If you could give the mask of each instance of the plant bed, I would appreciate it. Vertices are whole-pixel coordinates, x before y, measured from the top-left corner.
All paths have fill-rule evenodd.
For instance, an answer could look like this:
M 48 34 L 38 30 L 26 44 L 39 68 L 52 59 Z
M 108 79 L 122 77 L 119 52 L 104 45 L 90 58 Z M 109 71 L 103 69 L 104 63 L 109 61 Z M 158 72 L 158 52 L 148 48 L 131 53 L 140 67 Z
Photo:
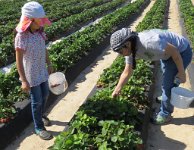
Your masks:
M 148 126 L 150 121 L 151 111 L 153 99 L 154 83 L 156 82 L 152 81 L 154 80 L 153 78 L 151 83 L 149 86 L 145 86 L 145 92 L 147 96 L 147 98 L 145 106 L 143 104 L 139 104 L 143 106 L 137 106 L 138 110 L 138 112 L 137 117 L 139 121 L 140 119 L 140 123 L 139 123 L 135 126 L 135 130 L 139 132 L 140 134 L 140 136 L 143 142 L 142 144 L 138 145 L 137 150 L 143 150 L 147 140 L 148 134 Z M 118 70 L 113 73 L 109 70 L 105 73 L 106 75 L 108 71 L 110 75 L 111 74 L 115 74 L 116 76 L 120 76 L 116 73 L 120 69 L 123 67 L 119 68 L 119 69 L 118 68 L 117 64 L 118 64 L 122 63 L 120 61 L 116 61 L 111 68 L 113 68 L 114 71 L 116 67 Z M 105 76 L 102 76 L 102 80 L 98 80 L 101 82 L 99 83 L 104 83 L 101 85 L 108 86 L 106 85 L 108 84 L 102 82 L 105 81 L 105 82 L 107 81 L 103 79 L 107 77 Z M 150 65 L 151 69 L 151 73 L 152 71 L 154 75 L 155 73 L 155 67 L 151 67 Z M 155 66 L 155 63 L 152 63 L 153 66 Z M 134 94 L 129 94 L 133 97 Z M 100 87 L 100 89 L 103 89 L 103 87 Z M 111 81 L 112 79 L 109 78 L 110 77 L 108 77 Z M 99 86 L 97 82 L 97 87 Z M 141 67 L 140 71 L 142 69 Z M 108 85 L 109 87 L 110 85 L 110 84 Z M 131 84 L 127 85 L 130 86 L 130 85 Z M 144 99 L 143 101 L 145 101 Z M 135 105 L 136 107 L 136 104 Z
M 124 140 L 120 142 L 117 146 L 123 149 L 129 148 L 129 145 L 138 150 L 144 150 L 145 141 L 147 140 L 147 132 L 149 120 L 149 109 L 144 109 L 139 111 L 128 101 L 121 101 L 118 99 L 113 99 L 109 98 L 110 92 L 106 91 L 99 92 L 99 94 L 91 95 L 86 102 L 80 108 L 68 124 L 69 129 L 59 135 L 55 141 L 55 145 L 49 149 L 61 149 L 59 148 L 65 149 L 67 148 L 74 149 L 76 148 L 81 149 L 84 147 L 90 149 L 96 149 L 96 141 L 99 145 L 101 149 L 104 144 L 100 139 L 111 142 L 111 141 L 115 144 L 117 140 L 124 138 Z M 150 101 L 152 101 L 153 93 L 153 88 L 151 85 L 148 96 Z M 100 91 L 98 88 L 94 88 L 92 92 L 93 93 Z M 134 141 L 138 143 L 135 147 Z M 141 144 L 140 136 L 143 141 Z M 137 125 L 134 128 L 133 125 L 135 124 Z M 124 128 L 128 130 L 124 132 Z M 115 136 L 111 138 L 111 135 L 115 135 Z M 137 119 L 139 123 L 136 124 Z M 123 144 L 130 144 L 127 146 Z M 100 127 L 103 126 L 103 129 Z M 128 127 L 130 127 L 130 131 Z M 131 140 L 127 139 L 131 138 Z M 64 145 L 61 147 L 59 146 Z

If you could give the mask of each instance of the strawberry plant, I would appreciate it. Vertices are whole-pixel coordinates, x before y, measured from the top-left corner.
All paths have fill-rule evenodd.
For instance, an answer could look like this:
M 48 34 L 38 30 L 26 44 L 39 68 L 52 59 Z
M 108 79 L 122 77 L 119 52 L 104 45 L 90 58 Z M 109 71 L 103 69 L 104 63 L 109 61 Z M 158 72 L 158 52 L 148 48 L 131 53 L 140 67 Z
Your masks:
M 16 115 L 16 110 L 14 106 L 13 107 L 13 102 L 9 101 L 10 100 L 3 99 L 2 94 L 0 94 L 0 123 L 4 123 L 9 121 L 13 116 L 14 118 L 15 113 Z
M 117 120 L 119 121 L 124 120 L 125 123 L 135 125 L 137 122 L 137 116 L 138 112 L 137 108 L 132 105 L 128 100 L 120 99 L 112 99 L 110 96 L 111 93 L 108 90 L 104 89 L 99 91 L 93 96 L 94 97 L 89 98 L 85 104 L 79 109 L 82 110 L 89 116 L 95 116 L 98 121 L 103 120 Z
M 137 132 L 135 132 L 134 127 L 129 125 L 126 125 L 122 122 L 117 122 L 113 120 L 109 120 L 111 121 L 101 121 L 97 124 L 102 127 L 101 133 L 96 136 L 95 141 L 96 144 L 99 150 L 122 150 L 133 150 L 135 149 L 137 144 L 142 144 L 142 141 Z

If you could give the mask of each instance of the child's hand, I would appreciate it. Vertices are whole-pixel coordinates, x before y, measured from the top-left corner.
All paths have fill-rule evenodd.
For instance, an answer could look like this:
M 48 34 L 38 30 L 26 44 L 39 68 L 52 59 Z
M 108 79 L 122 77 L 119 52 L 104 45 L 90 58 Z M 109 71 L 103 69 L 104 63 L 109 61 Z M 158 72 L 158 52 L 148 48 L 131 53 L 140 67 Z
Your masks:
M 51 73 L 53 73 L 54 70 L 52 66 L 50 64 L 47 69 L 48 69 L 49 76 Z
M 22 86 L 21 87 L 24 92 L 27 93 L 30 91 L 30 86 L 28 82 L 26 81 L 22 81 Z

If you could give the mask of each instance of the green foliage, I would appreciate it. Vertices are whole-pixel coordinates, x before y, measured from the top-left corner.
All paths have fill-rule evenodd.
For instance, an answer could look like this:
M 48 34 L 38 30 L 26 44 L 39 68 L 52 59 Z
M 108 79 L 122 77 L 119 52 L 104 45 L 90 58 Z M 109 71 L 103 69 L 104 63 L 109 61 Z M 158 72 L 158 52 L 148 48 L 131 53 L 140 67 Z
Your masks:
M 79 109 L 83 111 L 89 116 L 92 116 L 96 118 L 98 121 L 103 120 L 113 120 L 120 121 L 124 120 L 125 124 L 129 124 L 134 125 L 137 123 L 137 116 L 138 112 L 137 108 L 133 106 L 134 105 L 127 100 L 124 100 L 122 97 L 118 98 L 112 99 L 110 95 L 111 95 L 109 89 L 105 89 L 98 91 L 93 97 L 89 98 L 85 104 Z
M 168 4 L 168 0 L 157 0 L 149 12 L 147 13 L 142 22 L 140 22 L 136 28 L 136 31 L 140 32 L 140 31 L 156 28 L 163 28 L 164 22 L 166 11 L 167 11 L 166 8 Z
M 13 107 L 13 102 L 5 99 L 3 99 L 1 92 L 0 94 L 0 119 L 3 119 L 12 117 L 16 114 L 16 110 L 14 106 Z
M 142 141 L 137 132 L 134 131 L 134 127 L 129 125 L 126 125 L 122 122 L 117 122 L 113 120 L 108 120 L 110 121 L 100 121 L 98 124 L 103 127 L 102 128 L 101 133 L 97 135 L 95 141 L 99 150 L 133 150 L 135 149 L 137 144 L 142 144 Z
M 191 42 L 193 48 L 194 46 L 194 8 L 192 3 L 191 0 L 179 0 L 179 3 L 180 7 L 179 5 L 182 14 L 180 15 L 183 17 L 184 21 L 184 25 L 186 29 L 187 34 Z

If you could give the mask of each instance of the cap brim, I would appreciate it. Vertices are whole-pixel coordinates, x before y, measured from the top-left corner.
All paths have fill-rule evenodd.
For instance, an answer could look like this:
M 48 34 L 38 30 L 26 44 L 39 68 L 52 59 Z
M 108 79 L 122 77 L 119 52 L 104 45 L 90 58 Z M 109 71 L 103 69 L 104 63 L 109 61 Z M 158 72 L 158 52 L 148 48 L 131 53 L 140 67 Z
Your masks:
M 20 19 L 20 21 L 16 28 L 17 33 L 18 32 L 22 32 L 26 31 L 26 30 L 30 25 L 32 22 L 32 20 L 27 17 L 22 17 L 24 18 Z
M 20 18 L 20 21 L 16 28 L 16 31 L 19 32 L 23 32 L 27 30 L 27 29 L 33 21 L 34 20 L 24 16 L 21 20 Z M 36 18 L 40 20 L 39 23 L 40 26 L 42 27 L 51 25 L 51 23 L 48 18 Z
M 39 25 L 43 27 L 46 26 L 50 26 L 51 25 L 51 21 L 47 18 L 39 18 L 40 20 L 40 24 Z

